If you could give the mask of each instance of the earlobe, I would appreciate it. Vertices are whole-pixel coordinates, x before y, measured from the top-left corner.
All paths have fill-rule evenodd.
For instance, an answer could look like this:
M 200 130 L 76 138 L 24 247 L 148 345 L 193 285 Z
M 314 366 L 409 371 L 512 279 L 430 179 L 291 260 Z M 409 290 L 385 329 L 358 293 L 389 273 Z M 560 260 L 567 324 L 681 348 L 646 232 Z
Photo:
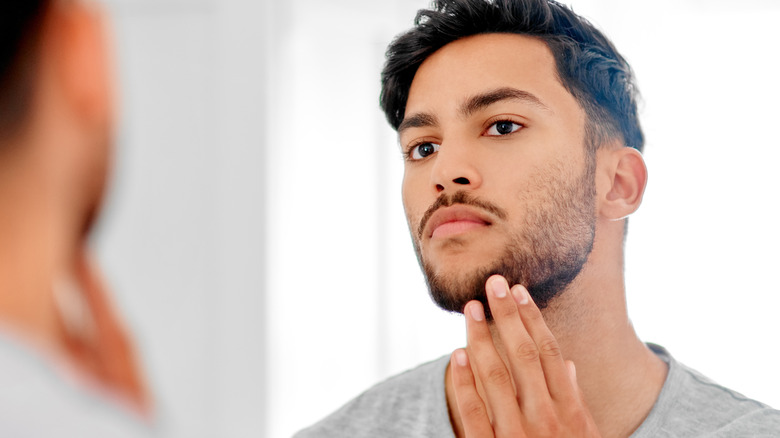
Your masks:
M 647 169 L 641 153 L 636 149 L 628 147 L 621 147 L 616 149 L 604 150 L 604 158 L 607 163 L 606 167 L 608 184 L 601 201 L 600 210 L 601 216 L 611 220 L 623 219 L 637 210 L 641 203 L 647 182 Z

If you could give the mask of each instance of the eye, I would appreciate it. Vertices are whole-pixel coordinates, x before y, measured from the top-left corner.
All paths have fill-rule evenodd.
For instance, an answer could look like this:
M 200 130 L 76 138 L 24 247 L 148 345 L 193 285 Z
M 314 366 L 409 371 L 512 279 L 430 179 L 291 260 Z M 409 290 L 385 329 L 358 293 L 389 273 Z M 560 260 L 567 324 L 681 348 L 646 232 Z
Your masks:
M 434 143 L 426 142 L 427 143 L 422 143 L 412 147 L 408 154 L 411 160 L 420 160 L 429 156 L 438 151 L 440 147 L 440 145 Z
M 507 120 L 502 120 L 494 123 L 489 127 L 485 133 L 485 135 L 490 136 L 501 136 L 510 134 L 519 130 L 524 125 Z

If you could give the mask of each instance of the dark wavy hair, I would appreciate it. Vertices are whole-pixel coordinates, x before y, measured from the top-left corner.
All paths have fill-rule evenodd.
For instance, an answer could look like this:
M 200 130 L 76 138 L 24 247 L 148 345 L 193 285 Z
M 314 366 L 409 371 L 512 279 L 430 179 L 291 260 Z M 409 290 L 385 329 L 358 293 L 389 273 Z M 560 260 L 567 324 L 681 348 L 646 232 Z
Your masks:
M 587 115 L 586 141 L 591 151 L 610 139 L 619 138 L 628 146 L 643 150 L 644 138 L 637 114 L 638 92 L 630 66 L 605 36 L 588 21 L 565 6 L 553 0 L 434 0 L 432 9 L 418 11 L 413 28 L 395 38 L 386 51 L 386 61 L 381 78 L 382 85 L 380 104 L 391 126 L 397 130 L 404 117 L 409 90 L 417 69 L 430 55 L 447 44 L 468 36 L 491 33 L 510 33 L 530 36 L 544 41 L 553 54 L 560 82 L 576 99 Z
M 28 114 L 32 91 L 41 25 L 50 0 L 5 0 L 0 3 L 0 140 L 9 138 L 19 129 Z

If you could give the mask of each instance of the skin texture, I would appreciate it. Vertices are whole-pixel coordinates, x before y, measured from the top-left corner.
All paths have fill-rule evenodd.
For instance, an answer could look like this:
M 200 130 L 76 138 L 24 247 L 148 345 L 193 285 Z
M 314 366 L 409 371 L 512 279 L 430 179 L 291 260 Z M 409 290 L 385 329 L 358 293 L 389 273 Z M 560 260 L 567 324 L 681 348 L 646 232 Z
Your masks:
M 583 147 L 584 116 L 575 99 L 561 85 L 529 77 L 522 65 L 507 60 L 505 54 L 497 51 L 483 56 L 504 61 L 506 75 L 483 78 L 478 87 L 468 88 L 465 82 L 449 75 L 444 88 L 439 76 L 426 74 L 426 66 L 435 65 L 445 72 L 461 68 L 442 50 L 429 58 L 414 78 L 407 107 L 407 121 L 423 114 L 435 117 L 435 123 L 400 130 L 401 144 L 405 151 L 414 150 L 421 141 L 441 145 L 435 156 L 407 162 L 404 184 L 404 201 L 410 225 L 420 223 L 422 206 L 428 207 L 440 197 L 463 191 L 506 212 L 504 220 L 491 214 L 489 227 L 443 239 L 430 238 L 430 230 L 415 240 L 415 246 L 431 287 L 432 294 L 447 310 L 460 311 L 469 299 L 480 299 L 485 305 L 484 282 L 493 273 L 503 274 L 512 282 L 527 285 L 537 301 L 544 304 L 567 285 L 584 263 L 592 245 L 595 214 L 593 203 L 593 166 Z M 503 99 L 464 117 L 463 106 L 476 96 L 489 95 L 506 88 L 529 93 L 542 101 L 538 103 L 514 98 Z M 541 64 L 547 54 L 546 45 L 534 44 L 535 52 L 528 52 L 529 63 Z M 513 122 L 516 132 L 499 136 L 494 122 Z M 547 65 L 546 77 L 554 77 L 553 65 Z M 510 78 L 517 80 L 523 87 L 511 86 Z M 418 188 L 427 186 L 427 197 Z
M 636 336 L 626 314 L 623 272 L 623 219 L 640 206 L 647 175 L 641 154 L 613 138 L 589 155 L 585 148 L 585 112 L 557 79 L 553 57 L 544 42 L 523 35 L 485 34 L 466 38 L 450 43 L 429 57 L 420 67 L 410 89 L 405 118 L 399 129 L 400 144 L 407 156 L 403 186 L 404 204 L 418 255 L 429 278 L 438 276 L 442 291 L 455 303 L 464 303 L 469 346 L 455 352 L 446 377 L 447 396 L 453 428 L 457 436 L 629 436 L 649 413 L 665 379 L 666 367 Z M 548 273 L 565 264 L 577 268 L 565 284 L 551 294 L 541 295 L 534 285 Z M 429 210 L 442 196 L 453 197 L 460 191 L 484 205 L 452 205 L 428 216 L 426 225 L 419 227 Z M 520 279 L 511 272 L 493 272 L 494 267 L 509 258 L 531 266 L 520 267 Z M 507 291 L 502 298 L 488 292 L 496 282 Z M 495 99 L 495 90 L 514 90 Z M 493 321 L 485 317 L 485 309 L 491 310 Z
M 44 19 L 35 71 L 33 100 L 23 129 L 0 150 L 0 202 L 4 207 L 0 214 L 0 324 L 61 366 L 76 372 L 88 382 L 112 393 L 143 415 L 151 414 L 151 403 L 130 338 L 112 304 L 98 267 L 91 258 L 87 239 L 102 202 L 109 170 L 114 113 L 112 74 L 102 14 L 93 5 L 75 1 L 55 1 Z

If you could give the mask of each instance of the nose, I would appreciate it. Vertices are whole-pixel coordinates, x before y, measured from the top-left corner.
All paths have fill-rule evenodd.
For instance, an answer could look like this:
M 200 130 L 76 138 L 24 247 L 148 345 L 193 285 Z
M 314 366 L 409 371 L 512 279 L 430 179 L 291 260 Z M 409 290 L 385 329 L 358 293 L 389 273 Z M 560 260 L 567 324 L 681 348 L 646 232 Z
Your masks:
M 431 175 L 431 182 L 437 193 L 443 192 L 446 190 L 452 191 L 465 190 L 473 190 L 479 187 L 482 182 L 482 177 L 477 167 L 476 158 L 473 153 L 470 153 L 467 145 L 459 145 L 452 143 L 446 145 L 443 141 L 436 155 Z

